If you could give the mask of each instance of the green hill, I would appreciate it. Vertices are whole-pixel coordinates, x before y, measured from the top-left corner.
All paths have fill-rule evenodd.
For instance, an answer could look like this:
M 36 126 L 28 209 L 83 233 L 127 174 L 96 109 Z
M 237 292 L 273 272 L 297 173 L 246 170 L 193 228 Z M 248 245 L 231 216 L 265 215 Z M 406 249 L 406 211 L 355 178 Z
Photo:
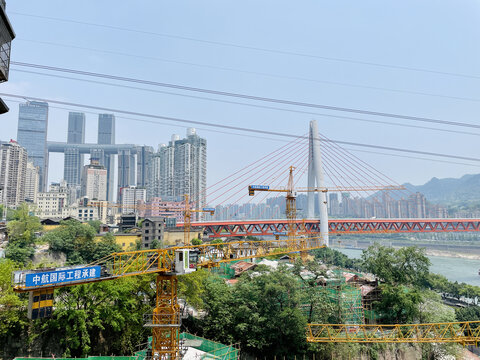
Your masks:
M 476 202 L 480 201 L 480 174 L 468 174 L 458 178 L 451 178 L 439 179 L 435 177 L 423 185 L 417 186 L 407 183 L 403 185 L 413 192 L 422 192 L 430 202 L 435 203 L 448 204 L 455 203 Z

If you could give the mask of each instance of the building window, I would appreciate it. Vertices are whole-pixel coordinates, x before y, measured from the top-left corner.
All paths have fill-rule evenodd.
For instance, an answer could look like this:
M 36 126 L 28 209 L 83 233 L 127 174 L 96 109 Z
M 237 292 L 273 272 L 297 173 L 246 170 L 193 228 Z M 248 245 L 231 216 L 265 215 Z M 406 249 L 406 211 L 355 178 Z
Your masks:
M 149 230 L 145 230 L 145 233 L 148 234 L 149 232 Z
M 145 237 L 145 241 L 148 241 L 149 239 L 149 237 Z
M 145 222 L 145 226 L 148 227 L 150 225 L 149 222 Z
M 150 247 L 149 246 L 149 244 L 145 243 L 144 246 L 146 248 Z

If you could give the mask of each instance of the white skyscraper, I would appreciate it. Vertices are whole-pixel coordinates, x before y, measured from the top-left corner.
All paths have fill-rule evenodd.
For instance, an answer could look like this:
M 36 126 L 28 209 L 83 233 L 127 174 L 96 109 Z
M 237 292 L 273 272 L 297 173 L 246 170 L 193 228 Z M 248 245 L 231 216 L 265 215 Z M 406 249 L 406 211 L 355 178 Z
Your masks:
M 146 189 L 142 188 L 138 188 L 134 186 L 121 188 L 122 210 L 122 214 L 128 214 L 135 213 L 137 209 L 138 201 L 146 202 Z
M 26 174 L 25 181 L 25 200 L 31 202 L 35 202 L 37 195 L 39 191 L 40 171 L 39 167 L 34 165 L 33 162 L 27 162 Z
M 27 151 L 15 141 L 11 140 L 9 143 L 5 143 L 0 146 L 0 189 L 2 189 L 2 199 L 0 199 L 0 203 L 1 203 L 7 206 L 16 206 L 25 201 L 25 181 L 27 165 Z
M 150 164 L 152 168 L 151 175 L 152 177 L 149 183 L 148 192 L 149 197 L 160 197 L 166 200 L 183 200 L 184 195 L 188 194 L 191 201 L 195 203 L 195 208 L 200 208 L 204 206 L 206 201 L 205 191 L 206 187 L 206 140 L 198 136 L 194 128 L 187 129 L 187 138 L 180 140 L 179 135 L 173 135 L 171 140 L 168 145 L 162 144 L 159 148 L 158 152 L 153 156 Z
M 92 159 L 90 165 L 85 165 L 82 176 L 82 195 L 92 200 L 107 200 L 107 169 L 99 164 L 97 159 Z

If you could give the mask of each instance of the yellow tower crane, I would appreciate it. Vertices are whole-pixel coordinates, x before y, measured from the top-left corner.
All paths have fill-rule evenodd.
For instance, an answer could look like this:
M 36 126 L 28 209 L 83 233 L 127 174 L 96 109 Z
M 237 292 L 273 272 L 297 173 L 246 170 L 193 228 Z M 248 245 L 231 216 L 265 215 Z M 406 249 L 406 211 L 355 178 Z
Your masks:
M 180 314 L 177 296 L 177 275 L 182 275 L 190 273 L 200 268 L 209 268 L 218 267 L 221 263 L 295 252 L 322 248 L 324 244 L 319 240 L 312 239 L 305 248 L 298 240 L 250 241 L 238 241 L 221 244 L 207 244 L 195 246 L 187 246 L 114 253 L 94 263 L 81 266 L 18 271 L 13 274 L 13 288 L 15 292 L 30 292 L 29 314 L 31 318 L 44 317 L 50 316 L 53 308 L 53 292 L 55 288 L 116 279 L 124 277 L 156 273 L 156 305 L 152 313 L 146 316 L 146 326 L 152 328 L 152 357 L 157 360 L 174 360 L 181 359 L 179 340 Z
M 286 215 L 288 226 L 288 233 L 287 235 L 289 239 L 294 239 L 296 236 L 297 221 L 296 216 L 296 200 L 297 192 L 337 192 L 360 191 L 364 191 L 369 192 L 369 191 L 392 190 L 405 190 L 404 186 L 389 185 L 385 186 L 372 186 L 350 187 L 333 187 L 325 188 L 327 187 L 304 188 L 302 187 L 295 189 L 293 173 L 296 167 L 290 165 L 289 170 L 288 185 L 284 188 L 272 188 L 268 185 L 248 185 L 248 191 L 250 196 L 254 196 L 256 191 L 278 192 L 282 192 L 286 193 Z
M 188 246 L 190 243 L 191 221 L 192 213 L 208 213 L 213 216 L 215 209 L 213 208 L 191 209 L 189 201 L 189 195 L 185 193 L 184 198 L 185 204 L 183 209 L 178 208 L 174 208 L 166 206 L 158 206 L 141 204 L 137 205 L 126 205 L 103 202 L 93 201 L 88 204 L 88 206 L 100 208 L 100 207 L 115 208 L 132 208 L 136 210 L 160 210 L 171 214 L 182 213 L 184 220 L 183 226 L 184 230 L 184 245 Z

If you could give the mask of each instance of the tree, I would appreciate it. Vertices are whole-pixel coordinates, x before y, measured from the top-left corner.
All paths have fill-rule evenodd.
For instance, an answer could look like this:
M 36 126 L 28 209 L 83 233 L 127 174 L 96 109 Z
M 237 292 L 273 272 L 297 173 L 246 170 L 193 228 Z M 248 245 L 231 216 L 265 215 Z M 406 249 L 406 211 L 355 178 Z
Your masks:
M 115 252 L 120 252 L 122 249 L 120 245 L 116 243 L 115 236 L 110 233 L 106 233 L 95 245 L 95 248 L 93 256 L 93 262 L 107 256 Z
M 92 220 L 88 221 L 88 224 L 93 227 L 95 231 L 97 234 L 100 233 L 100 230 L 102 223 L 100 220 Z
M 27 204 L 23 202 L 13 213 L 13 220 L 8 222 L 7 227 L 8 234 L 9 238 L 9 242 L 16 243 L 23 247 L 32 246 L 35 241 L 35 233 L 42 230 L 42 226 L 38 217 L 30 215 L 29 208 Z
M 384 323 L 388 324 L 403 323 L 411 323 L 418 318 L 419 314 L 418 306 L 422 299 L 420 293 L 416 288 L 403 286 L 404 285 L 380 284 L 381 296 L 381 300 L 377 302 L 375 308 Z
M 203 298 L 205 291 L 205 284 L 209 276 L 209 274 L 206 270 L 200 269 L 199 270 L 179 277 L 178 280 L 178 291 L 179 295 L 187 301 L 187 303 L 193 306 L 198 309 L 203 309 L 204 305 Z
M 195 239 L 192 239 L 191 243 L 193 244 L 191 245 L 200 245 L 202 244 L 202 240 L 197 238 L 193 238 Z
M 55 303 L 56 307 L 53 318 L 43 324 L 42 330 L 43 334 L 42 341 L 47 344 L 52 341 L 60 344 L 64 357 L 83 357 L 93 354 L 113 354 L 122 355 L 134 352 L 138 344 L 146 341 L 150 331 L 143 326 L 143 314 L 151 312 L 155 299 L 155 291 L 151 284 L 153 280 L 153 276 L 138 276 L 134 278 L 127 278 L 59 289 L 56 293 Z
M 13 260 L 16 262 L 25 264 L 35 254 L 34 246 L 36 235 L 36 233 L 42 230 L 42 226 L 38 217 L 30 215 L 28 204 L 22 203 L 12 214 L 12 220 L 7 223 L 7 228 L 9 239 L 5 254 L 6 258 Z
M 66 254 L 68 264 L 83 264 L 91 262 L 96 258 L 95 249 L 96 251 L 96 245 L 94 239 L 95 235 L 95 231 L 89 224 L 83 224 L 76 220 L 68 220 L 66 221 L 62 221 L 59 227 L 45 234 L 42 239 L 48 242 L 50 246 L 50 251 L 55 252 L 62 252 Z
M 206 315 L 201 321 L 200 325 L 204 332 L 204 336 L 227 344 L 236 342 L 240 342 L 242 348 L 253 354 L 260 355 L 277 355 L 298 354 L 306 351 L 305 329 L 306 320 L 299 308 L 301 299 L 299 283 L 295 277 L 287 272 L 284 266 L 275 271 L 260 271 L 259 276 L 251 277 L 246 272 L 234 287 L 230 287 L 220 278 L 216 276 L 210 276 L 205 282 L 205 291 L 202 297 Z
M 160 246 L 160 241 L 159 243 L 158 239 L 154 238 L 150 245 L 150 248 L 153 249 L 158 249 Z
M 26 308 L 26 299 L 22 299 L 16 294 L 13 291 L 11 283 L 12 279 L 12 272 L 19 269 L 13 261 L 6 259 L 1 259 L 0 262 L 0 344 L 5 344 L 9 339 L 13 341 L 16 334 L 18 335 L 22 328 L 27 322 L 25 310 Z
M 337 250 L 327 247 L 315 250 L 313 250 L 312 253 L 316 259 L 323 262 L 321 263 L 334 265 L 343 268 L 359 269 L 361 264 L 358 259 L 351 259 L 346 255 Z
M 362 256 L 363 266 L 366 270 L 376 275 L 385 283 L 393 285 L 407 285 L 424 286 L 425 282 L 428 277 L 430 262 L 425 253 L 425 249 L 414 246 L 401 248 L 397 250 L 376 244 L 375 244 L 362 251 Z
M 300 278 L 304 287 L 300 293 L 300 302 L 306 307 L 307 313 L 307 323 L 326 323 L 331 322 L 338 323 L 338 319 L 336 319 L 334 314 L 335 310 L 332 302 L 328 300 L 327 295 L 322 286 L 319 286 L 317 282 L 321 278 L 326 276 L 326 271 L 317 261 L 310 261 L 305 264 L 300 259 L 294 263 L 293 274 Z

